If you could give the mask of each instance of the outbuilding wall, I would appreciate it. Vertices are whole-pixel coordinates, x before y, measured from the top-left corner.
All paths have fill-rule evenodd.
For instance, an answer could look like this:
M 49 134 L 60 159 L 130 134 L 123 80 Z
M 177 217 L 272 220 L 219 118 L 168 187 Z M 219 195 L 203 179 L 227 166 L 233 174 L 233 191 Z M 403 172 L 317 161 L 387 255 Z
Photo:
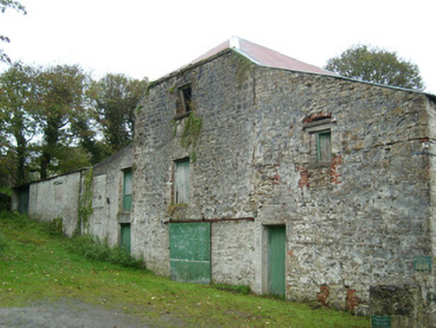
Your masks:
M 59 176 L 43 181 L 30 184 L 29 189 L 29 204 L 28 215 L 32 218 L 45 221 L 49 221 L 57 218 L 61 218 L 64 229 L 66 235 L 71 236 L 77 227 L 78 219 L 79 198 L 80 196 L 82 171 L 78 171 L 73 173 Z
M 123 202 L 123 188 L 124 170 L 132 168 L 133 154 L 133 146 L 127 146 L 115 154 L 104 161 L 94 166 L 93 170 L 92 185 L 92 213 L 89 219 L 89 224 L 84 229 L 93 235 L 98 237 L 102 240 L 106 240 L 111 247 L 119 244 L 119 239 L 120 223 L 131 223 L 130 212 L 123 213 L 122 200 Z

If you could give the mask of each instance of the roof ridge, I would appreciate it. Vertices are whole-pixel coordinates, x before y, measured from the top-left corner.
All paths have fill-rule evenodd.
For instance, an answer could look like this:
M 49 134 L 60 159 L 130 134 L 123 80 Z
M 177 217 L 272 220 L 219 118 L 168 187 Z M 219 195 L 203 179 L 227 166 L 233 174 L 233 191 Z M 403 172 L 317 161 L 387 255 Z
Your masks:
M 261 45 L 252 42 L 233 35 L 231 38 L 213 48 L 191 62 L 187 66 L 194 64 L 213 56 L 227 49 L 230 49 L 236 51 L 257 65 L 266 67 L 284 69 L 294 71 L 313 73 L 317 74 L 339 76 L 334 73 L 321 68 L 298 60 Z

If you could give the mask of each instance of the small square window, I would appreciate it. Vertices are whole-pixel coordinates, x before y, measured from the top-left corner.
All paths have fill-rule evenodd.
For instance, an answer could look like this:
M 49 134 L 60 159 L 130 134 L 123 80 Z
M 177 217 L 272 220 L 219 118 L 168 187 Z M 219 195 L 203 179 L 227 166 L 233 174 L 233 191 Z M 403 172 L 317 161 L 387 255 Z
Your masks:
M 187 114 L 191 112 L 193 108 L 192 103 L 192 91 L 191 84 L 188 84 L 178 88 L 178 94 L 177 105 L 176 114 L 177 116 Z

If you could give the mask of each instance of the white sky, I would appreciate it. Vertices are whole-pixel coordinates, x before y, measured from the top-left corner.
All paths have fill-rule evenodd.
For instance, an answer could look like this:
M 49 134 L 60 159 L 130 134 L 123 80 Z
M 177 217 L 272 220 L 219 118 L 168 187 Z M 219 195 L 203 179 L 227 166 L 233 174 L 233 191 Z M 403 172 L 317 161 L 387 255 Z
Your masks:
M 397 52 L 400 57 L 418 65 L 429 93 L 436 94 L 435 18 L 436 0 L 367 0 L 363 1 L 341 0 L 231 0 L 210 1 L 201 0 L 19 0 L 27 8 L 28 14 L 24 16 L 9 9 L 5 14 L 0 14 L 0 34 L 7 35 L 11 40 L 11 44 L 1 44 L 11 58 L 35 65 L 66 64 L 78 64 L 98 77 L 108 72 L 125 74 L 134 78 L 147 78 L 154 80 L 167 74 L 186 64 L 234 35 L 277 51 L 295 59 L 321 67 L 325 65 L 328 59 L 338 55 L 351 46 L 357 44 L 369 44 Z

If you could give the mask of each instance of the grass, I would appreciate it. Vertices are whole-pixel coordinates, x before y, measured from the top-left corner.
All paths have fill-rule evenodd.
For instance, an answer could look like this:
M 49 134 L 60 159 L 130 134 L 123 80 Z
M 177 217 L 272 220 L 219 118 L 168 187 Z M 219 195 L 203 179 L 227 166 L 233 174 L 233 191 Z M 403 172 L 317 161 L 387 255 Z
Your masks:
M 346 313 L 322 308 L 315 310 L 306 305 L 253 295 L 247 286 L 201 285 L 178 283 L 156 275 L 136 265 L 127 268 L 108 262 L 86 258 L 83 254 L 83 249 L 107 247 L 104 243 L 83 245 L 78 253 L 74 246 L 74 241 L 55 234 L 49 225 L 30 220 L 21 215 L 2 212 L 0 216 L 0 307 L 26 306 L 35 301 L 46 301 L 70 298 L 93 304 L 99 304 L 107 308 L 128 313 L 149 324 L 162 326 L 193 327 L 202 326 L 211 327 L 370 327 L 368 318 L 356 317 Z

